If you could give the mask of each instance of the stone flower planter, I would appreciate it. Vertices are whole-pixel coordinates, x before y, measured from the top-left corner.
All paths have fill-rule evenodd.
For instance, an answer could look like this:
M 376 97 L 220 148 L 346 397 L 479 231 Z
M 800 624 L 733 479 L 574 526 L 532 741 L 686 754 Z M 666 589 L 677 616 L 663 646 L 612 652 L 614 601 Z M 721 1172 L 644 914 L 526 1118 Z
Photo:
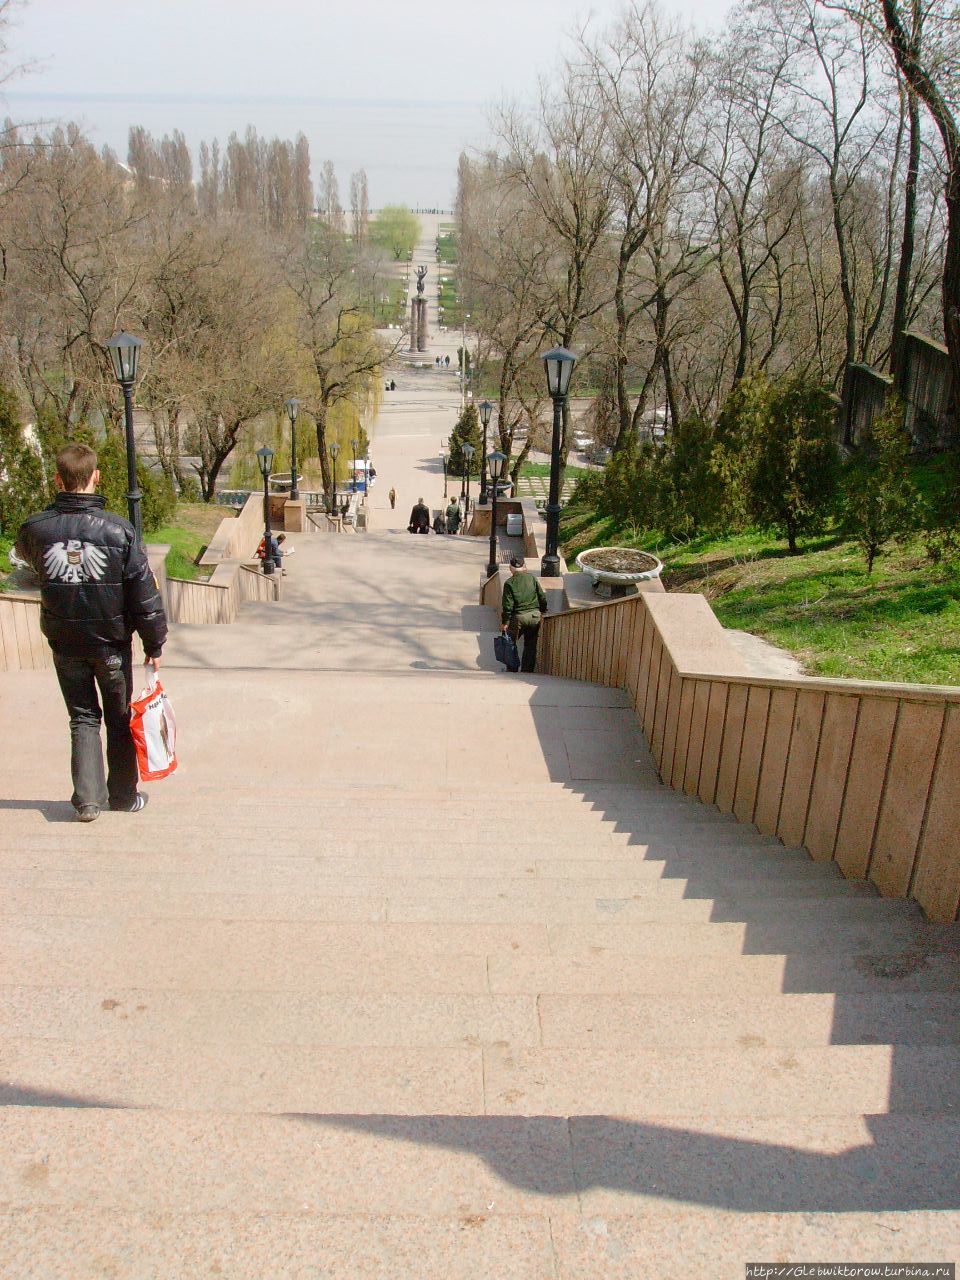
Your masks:
M 593 589 L 599 595 L 614 599 L 637 591 L 636 583 L 660 577 L 663 566 L 659 559 L 647 553 L 630 548 L 592 548 L 580 553 L 576 558 L 577 567 L 592 579 Z

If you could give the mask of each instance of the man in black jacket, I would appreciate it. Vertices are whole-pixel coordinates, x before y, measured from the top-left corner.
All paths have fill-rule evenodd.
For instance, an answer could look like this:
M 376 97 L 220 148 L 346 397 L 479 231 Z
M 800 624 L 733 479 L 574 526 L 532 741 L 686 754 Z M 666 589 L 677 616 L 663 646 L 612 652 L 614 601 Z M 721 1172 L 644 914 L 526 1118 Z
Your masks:
M 113 810 L 137 812 L 146 802 L 137 790 L 138 771 L 129 715 L 132 692 L 132 633 L 139 632 L 148 663 L 157 671 L 168 629 L 157 585 L 131 523 L 105 510 L 105 500 L 95 492 L 100 479 L 95 452 L 83 445 L 68 445 L 57 454 L 57 497 L 53 505 L 27 518 L 17 536 L 16 551 L 37 573 L 41 584 L 41 628 L 52 649 L 56 672 L 70 718 L 73 803 L 78 821 L 92 822 L 107 805 Z M 101 719 L 106 722 L 108 772 L 105 776 L 100 734 Z

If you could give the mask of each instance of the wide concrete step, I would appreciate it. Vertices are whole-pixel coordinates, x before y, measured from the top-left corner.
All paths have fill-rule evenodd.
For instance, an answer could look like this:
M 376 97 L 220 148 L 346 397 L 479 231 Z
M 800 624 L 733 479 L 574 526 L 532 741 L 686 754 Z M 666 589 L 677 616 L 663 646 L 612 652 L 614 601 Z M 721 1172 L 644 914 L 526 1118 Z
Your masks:
M 741 954 L 731 950 L 687 955 L 679 945 L 662 952 L 586 950 L 550 955 L 547 932 L 543 925 L 300 925 L 130 920 L 105 922 L 95 927 L 87 920 L 45 918 L 9 923 L 0 942 L 0 963 L 7 983 L 38 987 L 155 987 L 170 990 L 314 992 L 318 994 L 554 994 L 629 993 L 702 996 L 708 993 L 811 992 L 958 991 L 960 980 L 955 956 L 917 947 L 884 948 L 879 941 L 865 951 L 812 950 L 790 954 Z M 349 946 L 349 931 L 379 931 L 379 936 L 360 949 Z
M 559 848 L 589 843 L 598 847 L 628 847 L 657 839 L 667 842 L 685 842 L 708 847 L 784 850 L 784 846 L 773 837 L 763 836 L 755 831 L 684 814 L 655 813 L 628 829 L 561 822 L 550 814 L 530 815 L 522 822 L 490 820 L 474 824 L 448 823 L 444 827 L 425 815 L 410 823 L 388 817 L 331 823 L 318 814 L 280 815 L 271 810 L 245 821 L 228 815 L 209 816 L 193 815 L 194 828 L 186 837 L 199 848 L 242 841 L 246 845 L 262 844 L 274 848 L 319 847 L 350 852 L 355 848 L 414 841 L 424 847 L 474 848 L 493 842 L 520 847 L 539 847 L 546 841 Z M 139 847 L 169 844 L 171 825 L 177 826 L 186 814 L 170 814 L 141 823 L 127 815 L 105 813 L 94 823 L 78 826 L 71 821 L 69 842 L 77 848 L 94 849 L 135 844 Z M 65 825 L 10 827 L 3 835 L 4 845 L 33 848 L 57 847 L 65 842 Z
M 874 921 L 819 920 L 807 913 L 777 922 L 707 922 L 686 920 L 548 924 L 543 917 L 512 923 L 444 919 L 440 913 L 425 921 L 375 920 L 250 919 L 138 916 L 111 910 L 106 914 L 72 915 L 5 916 L 0 955 L 11 952 L 10 964 L 28 965 L 40 949 L 50 958 L 35 957 L 44 973 L 56 962 L 73 971 L 82 964 L 152 963 L 151 957 L 172 954 L 198 965 L 224 966 L 233 963 L 249 972 L 263 965 L 272 966 L 272 956 L 316 969 L 332 954 L 383 957 L 432 954 L 513 954 L 594 955 L 604 952 L 659 956 L 830 953 L 848 954 L 906 951 L 927 955 L 940 954 L 957 964 L 956 932 L 951 926 L 927 924 L 915 920 L 879 917 Z
M 742 1280 L 745 1261 L 783 1257 L 908 1262 L 929 1256 L 949 1258 L 960 1225 L 957 1214 L 918 1210 L 907 1215 L 890 1209 L 847 1212 L 729 1212 L 722 1206 L 701 1210 L 679 1208 L 630 1216 L 579 1215 L 564 1201 L 533 1214 L 500 1214 L 493 1200 L 480 1212 L 460 1212 L 447 1216 L 326 1213 L 300 1202 L 277 1214 L 131 1211 L 43 1208 L 8 1211 L 0 1257 L 10 1276 L 28 1277 L 39 1261 L 49 1276 L 69 1275 L 72 1280 L 130 1280 L 171 1276 L 171 1259 L 183 1278 L 211 1274 L 272 1280 L 314 1275 L 382 1280 L 474 1280 L 479 1275 L 511 1280 L 657 1280 L 670 1274 L 691 1280 Z
M 135 871 L 147 865 L 155 872 L 259 870 L 266 884 L 275 871 L 281 874 L 297 869 L 315 874 L 355 874 L 513 876 L 535 869 L 556 868 L 557 874 L 612 878 L 652 878 L 693 875 L 712 876 L 717 888 L 725 876 L 762 876 L 830 884 L 842 878 L 836 865 L 764 850 L 657 843 L 616 848 L 587 845 L 552 846 L 548 843 L 518 847 L 505 840 L 486 847 L 471 846 L 424 849 L 407 842 L 367 846 L 353 841 L 345 848 L 334 843 L 311 847 L 246 846 L 241 839 L 227 848 L 187 836 L 181 843 L 148 853 L 129 845 L 91 849 L 56 846 L 23 846 L 2 856 L 4 870 L 38 870 Z M 554 847 L 554 856 L 545 856 Z
M 825 1203 L 837 1206 L 837 1213 L 910 1207 L 917 1214 L 956 1207 L 959 1188 L 955 1154 L 960 1122 L 951 1114 L 758 1117 L 693 1112 L 681 1117 L 646 1112 L 643 1117 L 464 1116 L 312 1114 L 273 1116 L 19 1107 L 6 1109 L 0 1120 L 0 1139 L 6 1152 L 4 1198 L 8 1209 L 176 1213 L 291 1214 L 416 1215 L 429 1221 L 424 1240 L 447 1218 L 509 1219 L 511 1215 L 576 1212 L 579 1200 L 585 1222 L 598 1215 L 654 1222 L 684 1204 L 729 1211 L 812 1214 Z
M 180 878 L 169 877 L 165 885 L 147 876 L 143 887 L 124 888 L 116 879 L 104 874 L 97 885 L 81 886 L 14 887 L 2 877 L 2 914 L 8 916 L 275 921 L 432 923 L 629 923 L 635 928 L 672 923 L 743 923 L 772 931 L 782 926 L 784 939 L 792 936 L 801 923 L 780 901 L 690 898 L 654 893 L 610 893 L 574 882 L 510 881 L 495 894 L 476 881 L 445 892 L 443 880 L 420 888 L 403 881 L 378 894 L 345 893 L 337 881 L 308 892 L 267 892 L 254 880 L 248 892 L 205 891 Z M 835 925 L 873 927 L 892 920 L 918 926 L 923 922 L 917 905 L 897 900 L 844 896 L 808 898 L 802 920 L 827 930 Z M 649 889 L 648 881 L 637 887 Z
M 142 1044 L 103 1038 L 90 1042 L 8 1036 L 0 1041 L 0 1106 L 49 1104 L 182 1110 L 195 1112 L 318 1113 L 342 1112 L 447 1115 L 501 1114 L 678 1116 L 692 1113 L 757 1116 L 794 1115 L 816 1116 L 885 1113 L 949 1113 L 960 1108 L 960 1047 L 866 1045 L 794 1046 L 742 1045 L 689 1049 L 565 1047 L 528 1049 L 507 1045 L 364 1048 L 361 1063 L 355 1048 L 235 1043 L 227 1056 L 219 1044 Z
M 732 911 L 772 910 L 776 919 L 801 908 L 815 910 L 815 903 L 860 900 L 869 918 L 871 909 L 909 910 L 917 917 L 913 904 L 879 898 L 874 887 L 865 881 L 847 881 L 840 877 L 807 879 L 735 874 L 676 877 L 604 876 L 605 867 L 578 863 L 516 864 L 460 863 L 456 874 L 434 874 L 420 865 L 401 874 L 356 874 L 356 866 L 346 873 L 316 874 L 313 866 L 296 859 L 270 866 L 268 875 L 262 866 L 215 864 L 209 868 L 163 871 L 106 865 L 99 868 L 47 869 L 32 866 L 0 871 L 0 884 L 5 890 L 43 890 L 45 909 L 34 914 L 59 914 L 55 905 L 70 890 L 110 893 L 154 894 L 159 903 L 171 895 L 196 894 L 206 897 L 293 896 L 309 910 L 310 901 L 354 897 L 421 899 L 434 897 L 468 905 L 472 899 L 514 902 L 566 899 L 575 901 L 641 899 L 728 902 Z M 235 914 L 247 916 L 250 910 L 242 905 Z M 737 914 L 729 918 L 750 918 Z
M 601 995 L 322 995 L 283 991 L 176 991 L 153 988 L 126 988 L 98 982 L 94 974 L 84 987 L 0 986 L 0 1036 L 128 1043 L 221 1045 L 226 1050 L 237 1041 L 269 1045 L 435 1048 L 500 1043 L 518 1048 L 565 1047 L 692 1049 L 723 1045 L 825 1046 L 831 1044 L 957 1045 L 960 1041 L 960 995 L 945 993 L 822 994 L 715 993 L 699 996 Z
M 650 995 L 704 998 L 736 992 L 747 998 L 760 993 L 832 993 L 947 992 L 960 992 L 960 977 L 955 957 L 907 949 L 885 953 L 873 947 L 869 952 L 856 955 L 812 952 L 793 955 L 746 955 L 653 956 L 611 951 L 560 956 L 491 955 L 486 962 L 488 989 L 493 994 L 515 995 L 535 991 L 542 995 Z

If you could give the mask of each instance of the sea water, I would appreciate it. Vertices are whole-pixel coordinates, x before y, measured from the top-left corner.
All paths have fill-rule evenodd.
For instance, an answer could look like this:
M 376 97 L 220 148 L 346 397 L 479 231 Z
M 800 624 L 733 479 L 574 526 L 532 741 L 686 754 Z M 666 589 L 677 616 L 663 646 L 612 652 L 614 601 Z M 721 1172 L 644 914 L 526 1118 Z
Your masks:
M 109 146 L 122 162 L 126 160 L 129 127 L 139 125 L 158 138 L 178 128 L 184 135 L 196 161 L 199 143 L 219 139 L 223 151 L 232 131 L 242 137 L 250 124 L 262 137 L 292 139 L 302 131 L 309 141 L 314 182 L 326 160 L 334 162 L 342 205 L 348 208 L 350 175 L 362 168 L 367 173 L 370 208 L 375 209 L 387 204 L 403 204 L 422 209 L 452 209 L 455 196 L 459 153 L 489 146 L 492 135 L 484 105 L 476 102 L 337 100 L 314 98 L 279 98 L 100 94 L 66 95 L 24 91 L 6 93 L 5 109 L 14 121 L 47 126 L 74 120 L 97 146 Z

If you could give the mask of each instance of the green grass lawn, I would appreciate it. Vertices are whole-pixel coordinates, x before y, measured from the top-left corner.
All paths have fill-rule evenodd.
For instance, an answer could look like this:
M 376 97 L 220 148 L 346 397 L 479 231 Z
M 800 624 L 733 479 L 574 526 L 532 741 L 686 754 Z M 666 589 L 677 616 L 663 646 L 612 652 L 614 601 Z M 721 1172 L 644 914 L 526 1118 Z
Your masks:
M 230 516 L 230 509 L 213 504 L 197 503 L 179 503 L 172 523 L 149 534 L 146 540 L 152 543 L 170 543 L 170 549 L 166 558 L 167 573 L 171 577 L 190 580 L 204 580 L 210 577 L 214 567 L 197 565 L 196 561 L 216 531 L 222 520 Z
M 13 535 L 8 535 L 0 534 L 0 592 L 6 588 L 7 576 L 11 568 L 8 554 L 14 544 L 15 539 Z
M 521 468 L 520 476 L 541 477 L 549 477 L 551 466 L 547 463 L 535 463 L 525 462 Z M 564 480 L 575 480 L 588 469 L 569 465 L 565 468 Z
M 439 303 L 443 307 L 442 322 L 448 328 L 458 327 L 461 322 L 461 308 L 456 277 L 448 274 L 439 285 Z
M 441 227 L 441 232 L 438 238 L 438 251 L 439 261 L 444 264 L 455 264 L 458 260 L 457 240 L 455 230 L 445 230 Z
M 405 315 L 406 284 L 403 279 L 389 278 L 378 287 L 378 294 L 374 309 L 375 322 L 380 326 L 402 323 Z
M 561 522 L 561 536 L 567 560 L 586 547 L 607 544 L 634 545 L 658 555 L 665 564 L 664 581 L 669 590 L 699 591 L 707 596 L 723 625 L 752 632 L 797 655 L 809 673 L 833 677 L 960 685 L 960 564 L 931 565 L 917 540 L 882 555 L 869 576 L 857 545 L 836 535 L 809 541 L 798 556 L 789 556 L 784 543 L 756 531 L 723 538 L 699 538 L 683 545 L 667 542 L 652 531 L 625 531 L 583 509 L 568 509 Z

